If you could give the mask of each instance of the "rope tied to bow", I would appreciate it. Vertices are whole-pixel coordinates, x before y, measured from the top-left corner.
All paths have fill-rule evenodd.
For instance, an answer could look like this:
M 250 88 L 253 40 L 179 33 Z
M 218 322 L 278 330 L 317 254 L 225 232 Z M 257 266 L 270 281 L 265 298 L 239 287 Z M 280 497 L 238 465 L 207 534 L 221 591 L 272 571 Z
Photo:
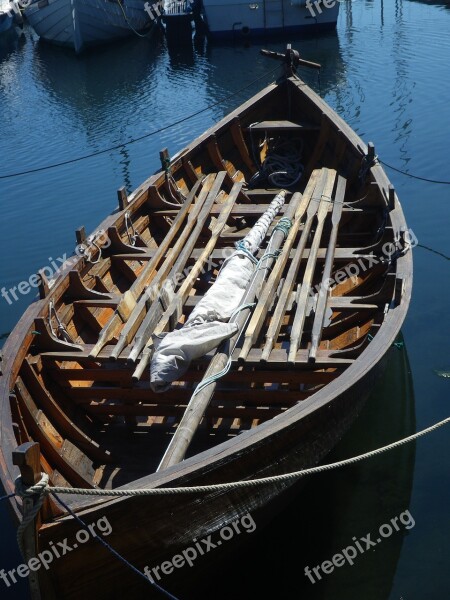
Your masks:
M 24 534 L 29 525 L 33 523 L 41 509 L 46 496 L 48 492 L 49 482 L 49 477 L 46 473 L 41 473 L 41 480 L 32 486 L 25 486 L 20 476 L 15 481 L 15 495 L 20 497 L 23 499 L 33 499 L 34 501 L 33 507 L 30 510 L 24 511 L 23 519 L 18 528 L 17 533 L 17 542 L 22 556 L 26 559 L 24 547 Z

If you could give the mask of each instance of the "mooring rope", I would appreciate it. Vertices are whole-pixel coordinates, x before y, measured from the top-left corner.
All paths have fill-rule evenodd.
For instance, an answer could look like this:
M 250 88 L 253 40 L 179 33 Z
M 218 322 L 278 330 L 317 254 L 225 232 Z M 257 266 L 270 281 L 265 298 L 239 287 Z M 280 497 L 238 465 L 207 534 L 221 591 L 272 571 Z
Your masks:
M 423 430 L 382 447 L 351 458 L 298 471 L 256 479 L 244 480 L 233 482 L 188 487 L 164 488 L 125 489 L 119 490 L 89 489 L 43 485 L 40 481 L 36 486 L 31 486 L 23 490 L 21 486 L 15 495 L 20 495 L 25 490 L 27 496 L 34 494 L 47 494 L 51 493 L 75 495 L 115 497 L 163 495 L 173 495 L 195 493 L 206 493 L 231 490 L 283 482 L 298 479 L 304 476 L 331 470 L 360 462 L 367 459 L 381 454 L 411 442 L 430 433 L 443 426 L 450 423 L 450 417 L 447 418 Z
M 49 477 L 46 473 L 41 473 L 41 480 L 32 487 L 37 491 L 30 492 L 29 488 L 25 487 L 20 477 L 16 479 L 15 486 L 16 495 L 17 495 L 23 498 L 34 498 L 34 504 L 31 510 L 27 511 L 24 515 L 23 519 L 18 528 L 17 533 L 17 542 L 22 556 L 25 560 L 26 556 L 24 545 L 24 533 L 27 528 L 34 520 L 40 511 L 48 489 Z
M 127 15 L 121 0 L 117 0 L 117 4 L 118 4 L 122 12 L 125 21 L 133 33 L 134 33 L 139 37 L 144 38 L 148 37 L 152 35 L 152 29 L 148 32 L 144 34 L 141 33 L 136 30 L 130 22 Z
M 16 479 L 15 486 L 15 493 L 0 498 L 2 500 L 15 496 L 19 496 L 23 498 L 34 498 L 34 504 L 32 508 L 25 513 L 17 531 L 17 541 L 22 557 L 27 560 L 24 544 L 24 537 L 27 527 L 33 522 L 40 511 L 43 503 L 47 494 L 50 493 L 61 506 L 81 525 L 83 529 L 90 533 L 91 531 L 86 523 L 76 514 L 71 509 L 57 494 L 54 489 L 48 487 L 49 477 L 47 474 L 42 473 L 41 481 L 29 488 L 25 487 L 20 477 Z M 135 573 L 160 592 L 172 600 L 178 600 L 176 597 L 153 581 L 121 555 L 101 536 L 96 535 L 95 539 L 100 543 L 119 560 Z
M 379 163 L 383 164 L 386 167 L 394 171 L 410 178 L 422 181 L 429 183 L 446 185 L 450 185 L 450 181 L 442 180 L 436 180 L 412 174 L 404 171 L 389 164 L 377 157 Z
M 205 112 L 223 104 L 263 79 L 272 75 L 280 69 L 278 67 L 266 72 L 246 85 L 233 92 L 227 96 L 195 112 L 181 118 L 176 121 L 144 134 L 135 138 L 115 145 L 107 148 L 74 158 L 59 162 L 18 172 L 0 175 L 0 180 L 43 171 L 75 163 L 123 148 L 127 146 L 151 137 L 183 123 Z
M 96 535 L 95 539 L 101 544 L 121 562 L 141 578 L 144 578 L 147 583 L 151 585 L 161 593 L 171 600 L 177 600 L 179 599 L 155 582 L 150 580 L 146 575 L 115 550 L 104 538 L 103 536 Z M 57 494 L 52 491 L 51 494 L 62 507 L 90 534 L 91 530 L 85 522 L 75 513 L 71 509 L 63 500 L 59 498 Z

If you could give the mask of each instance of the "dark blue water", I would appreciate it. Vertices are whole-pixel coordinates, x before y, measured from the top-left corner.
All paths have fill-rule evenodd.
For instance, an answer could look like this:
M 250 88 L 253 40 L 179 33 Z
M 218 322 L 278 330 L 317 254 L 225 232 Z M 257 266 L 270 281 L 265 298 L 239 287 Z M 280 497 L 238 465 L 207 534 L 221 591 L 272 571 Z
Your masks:
M 115 190 L 124 183 L 130 191 L 158 167 L 158 151 L 165 146 L 173 153 L 272 79 L 273 63 L 259 56 L 259 43 L 249 47 L 224 45 L 169 52 L 162 40 L 133 39 L 76 59 L 68 51 L 39 44 L 29 29 L 20 39 L 0 41 L 0 175 L 36 168 L 102 150 L 159 128 L 215 104 L 188 121 L 129 146 L 59 168 L 0 181 L 0 287 L 8 291 L 57 258 L 74 252 L 74 229 L 84 224 L 89 232 L 116 206 Z M 440 430 L 409 448 L 360 466 L 315 478 L 293 503 L 266 529 L 255 533 L 245 554 L 227 568 L 240 582 L 238 592 L 246 598 L 301 597 L 314 599 L 441 600 L 450 596 L 450 479 L 449 430 Z M 374 141 L 379 158 L 409 173 L 439 180 L 450 180 L 448 144 L 450 125 L 450 11 L 443 4 L 404 0 L 358 0 L 342 3 L 336 34 L 289 39 L 304 57 L 324 64 L 320 84 L 311 72 L 304 77 L 366 141 Z M 449 341 L 449 263 L 450 187 L 418 181 L 388 170 L 401 200 L 410 226 L 422 245 L 415 249 L 414 297 L 403 329 L 405 348 L 394 352 L 388 373 L 373 394 L 366 412 L 330 458 L 348 457 L 419 430 L 450 414 L 450 381 L 434 372 L 450 370 Z M 382 545 L 312 584 L 303 569 L 323 563 L 357 538 L 373 531 L 407 509 L 414 518 L 415 527 L 392 535 Z M 34 295 L 16 293 L 18 300 L 0 297 L 0 335 L 9 333 Z M 0 570 L 16 567 L 20 561 L 6 510 L 0 506 L 1 539 Z M 220 589 L 210 590 L 205 597 L 235 597 L 237 588 L 227 586 L 222 573 Z M 26 588 L 17 586 L 8 592 L 0 580 L 0 598 L 26 598 Z M 263 45 L 281 51 L 284 42 L 271 42 Z M 233 93 L 259 77 L 258 83 L 230 97 Z

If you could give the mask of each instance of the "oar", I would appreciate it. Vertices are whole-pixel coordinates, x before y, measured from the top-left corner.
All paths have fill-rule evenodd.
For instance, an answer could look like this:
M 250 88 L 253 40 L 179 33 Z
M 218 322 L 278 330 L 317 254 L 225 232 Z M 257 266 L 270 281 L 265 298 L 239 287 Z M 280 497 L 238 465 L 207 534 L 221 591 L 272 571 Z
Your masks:
M 325 218 L 328 211 L 330 198 L 332 194 L 336 172 L 329 169 L 327 175 L 327 179 L 317 215 L 317 224 L 304 275 L 297 301 L 297 307 L 291 332 L 288 359 L 288 363 L 295 364 L 297 352 L 301 339 L 307 311 L 308 299 L 314 274 Z
M 154 290 L 158 291 L 160 286 L 166 279 L 171 276 L 168 274 L 175 271 L 174 262 L 178 260 L 178 266 L 180 262 L 180 255 L 186 262 L 188 257 L 183 251 L 189 244 L 189 237 L 194 227 L 198 225 L 199 219 L 203 224 L 209 214 L 209 209 L 205 210 L 204 205 L 208 198 L 217 192 L 218 188 L 211 185 L 214 180 L 214 175 L 212 174 L 205 179 L 204 184 L 198 198 L 188 216 L 187 221 L 174 245 L 168 253 L 166 258 L 144 293 L 121 331 L 117 342 L 110 356 L 112 360 L 117 359 L 122 351 L 132 340 L 147 314 L 147 308 L 151 300 L 150 292 Z M 223 177 L 219 177 L 217 185 L 219 188 L 223 180 Z M 185 267 L 183 263 L 181 270 Z
M 245 308 L 238 313 L 234 320 L 238 327 L 237 333 L 231 338 L 221 345 L 212 359 L 201 383 L 208 379 L 209 383 L 192 396 L 186 410 L 157 470 L 164 469 L 183 460 L 187 450 L 203 417 L 216 388 L 217 382 L 211 378 L 220 373 L 225 367 L 237 342 L 241 335 L 251 308 Z M 259 294 L 267 273 L 276 258 L 272 257 L 264 261 L 264 266 L 255 274 L 245 295 L 245 302 L 252 303 Z M 272 255 L 278 250 L 284 241 L 285 237 L 283 231 L 275 230 L 272 236 L 270 246 Z M 289 219 L 293 219 L 295 212 L 294 204 L 290 203 L 284 216 Z
M 202 271 L 203 266 L 213 251 L 218 239 L 226 224 L 242 186 L 242 183 L 235 183 L 227 200 L 223 205 L 223 207 L 215 225 L 210 239 L 200 255 L 192 269 L 153 330 L 152 335 L 158 335 L 164 331 L 172 315 L 179 306 L 183 306 L 191 290 Z M 145 369 L 148 365 L 152 354 L 152 338 L 150 338 L 145 345 L 139 363 L 132 376 L 133 381 L 138 381 L 141 377 Z M 131 353 L 129 359 L 134 358 L 134 348 L 133 350 L 133 357 Z
M 266 336 L 266 341 L 263 350 L 261 360 L 268 361 L 269 357 L 280 330 L 289 299 L 292 293 L 311 228 L 313 220 L 318 208 L 326 180 L 326 169 L 321 171 L 317 170 L 312 173 L 310 180 L 313 179 L 317 182 L 308 207 L 306 219 L 300 240 L 286 277 L 273 315 Z
M 191 270 L 159 322 L 154 331 L 154 335 L 158 335 L 163 332 L 176 308 L 184 304 L 195 282 L 202 272 L 203 266 L 213 252 L 219 238 L 226 224 L 240 192 L 242 187 L 242 181 L 234 184 L 229 196 L 222 206 L 222 209 L 213 229 L 210 239 L 198 258 Z
M 289 257 L 291 249 L 298 233 L 300 223 L 310 201 L 316 182 L 316 173 L 310 179 L 303 195 L 296 193 L 290 201 L 296 203 L 301 197 L 301 201 L 295 214 L 294 221 L 282 250 L 282 254 L 277 260 L 271 273 L 258 300 L 258 304 L 254 310 L 251 320 L 246 329 L 245 336 L 245 340 L 239 356 L 239 361 L 245 361 L 260 332 L 265 319 L 272 302 L 280 281 L 283 272 Z
M 160 245 L 152 258 L 143 269 L 139 276 L 126 293 L 122 296 L 120 301 L 113 314 L 100 332 L 98 340 L 90 352 L 89 356 L 93 358 L 97 356 L 100 351 L 119 331 L 123 324 L 127 321 L 136 305 L 136 303 L 145 288 L 149 283 L 159 263 L 175 237 L 191 207 L 191 206 L 201 182 L 199 179 L 194 185 L 172 224 L 169 231 Z
M 176 281 L 183 272 L 183 270 L 191 254 L 209 216 L 211 208 L 217 197 L 226 174 L 226 172 L 220 172 L 217 176 L 205 201 L 200 212 L 196 217 L 196 224 L 188 240 L 183 240 L 183 244 L 179 255 L 167 276 L 167 279 L 171 284 L 172 289 L 176 287 Z M 135 363 L 163 313 L 163 309 L 160 301 L 157 296 L 153 301 L 148 311 L 144 316 L 137 331 L 135 336 L 132 350 L 127 359 Z M 165 283 L 166 273 L 164 270 L 158 274 L 158 284 L 162 282 Z
M 341 218 L 346 185 L 346 180 L 339 175 L 332 214 L 332 227 L 325 260 L 321 286 L 317 303 L 312 331 L 312 338 L 311 347 L 309 353 L 309 360 L 314 361 L 316 357 L 316 353 L 319 345 L 323 327 L 328 296 L 328 289 L 326 283 L 329 279 L 331 273 L 337 240 L 339 224 Z

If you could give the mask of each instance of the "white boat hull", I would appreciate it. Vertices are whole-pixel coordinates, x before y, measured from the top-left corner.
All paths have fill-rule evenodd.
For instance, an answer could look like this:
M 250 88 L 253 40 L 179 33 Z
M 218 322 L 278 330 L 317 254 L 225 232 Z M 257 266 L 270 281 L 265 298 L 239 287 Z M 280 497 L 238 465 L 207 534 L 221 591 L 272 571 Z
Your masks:
M 122 8 L 116 0 L 41 0 L 32 4 L 26 9 L 25 14 L 31 25 L 39 36 L 48 41 L 59 45 L 70 46 L 78 53 L 86 47 L 133 35 L 133 29 L 138 32 L 152 29 L 156 23 L 145 10 L 145 2 L 141 0 L 122 0 Z
M 10 4 L 8 0 L 0 0 L 0 34 L 5 32 L 13 28 L 14 22 L 14 13 Z
M 278 33 L 317 29 L 331 29 L 336 26 L 340 2 L 337 0 L 327 8 L 321 3 L 316 6 L 313 0 L 307 5 L 306 0 L 251 0 L 246 2 L 238 0 L 203 0 L 203 10 L 209 33 L 213 37 L 228 37 L 237 35 L 260 35 L 266 33 Z
M 3 33 L 7 31 L 13 27 L 13 16 L 7 13 L 0 13 L 0 33 Z

